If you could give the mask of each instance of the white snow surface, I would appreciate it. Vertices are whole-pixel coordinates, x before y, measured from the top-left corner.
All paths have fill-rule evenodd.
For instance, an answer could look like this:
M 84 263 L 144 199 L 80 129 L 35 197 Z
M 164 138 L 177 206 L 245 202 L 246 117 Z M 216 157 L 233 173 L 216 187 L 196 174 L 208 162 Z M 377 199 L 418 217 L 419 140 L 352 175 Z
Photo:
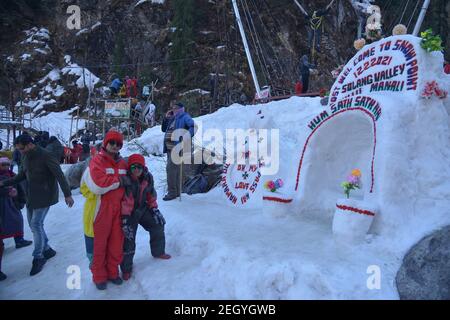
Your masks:
M 33 128 L 37 130 L 44 131 L 49 131 L 50 136 L 55 135 L 62 143 L 68 144 L 69 142 L 71 130 L 71 118 L 70 114 L 74 109 L 61 112 L 55 112 L 39 117 L 33 118 Z M 84 128 L 85 124 L 85 120 L 78 120 L 78 129 Z M 76 121 L 73 121 L 72 134 L 76 133 Z
M 65 61 L 67 65 L 60 71 L 64 74 L 71 74 L 77 76 L 78 78 L 76 81 L 78 88 L 84 88 L 86 85 L 90 90 L 94 90 L 95 85 L 101 80 L 86 68 L 81 67 L 77 64 L 71 61 L 71 56 L 67 55 L 65 57 Z M 84 76 L 82 75 L 84 71 Z
M 423 56 L 417 52 L 421 63 L 418 94 L 377 94 L 376 99 L 383 105 L 383 113 L 378 123 L 378 146 L 375 163 L 375 193 L 379 214 L 375 217 L 376 227 L 361 241 L 344 241 L 332 234 L 332 208 L 325 207 L 344 195 L 335 176 L 367 161 L 366 146 L 372 143 L 371 124 L 351 115 L 324 126 L 311 143 L 311 155 L 305 158 L 307 190 L 292 194 L 294 202 L 284 208 L 262 204 L 261 198 L 251 205 L 235 206 L 226 200 L 222 188 L 218 187 L 205 194 L 183 195 L 181 201 L 159 202 L 159 207 L 166 219 L 166 252 L 172 255 L 171 260 L 155 260 L 150 255 L 148 234 L 139 227 L 132 279 L 119 286 L 108 285 L 107 291 L 98 291 L 93 284 L 85 255 L 82 215 L 84 200 L 78 190 L 74 192 L 75 206 L 69 210 L 62 200 L 51 208 L 46 219 L 46 228 L 50 244 L 59 253 L 45 264 L 44 271 L 33 277 L 29 277 L 32 247 L 16 250 L 12 239 L 6 239 L 2 271 L 9 276 L 0 286 L 0 299 L 303 299 L 399 299 L 394 279 L 407 250 L 424 236 L 441 227 L 450 224 L 450 138 L 449 125 L 450 101 L 433 98 L 425 100 L 418 97 L 426 81 L 435 78 L 444 89 L 450 89 L 450 78 L 442 73 L 442 55 Z M 280 128 L 280 170 L 278 174 L 285 182 L 286 193 L 291 192 L 305 138 L 311 130 L 307 126 L 314 117 L 324 110 L 319 98 L 292 98 L 260 105 L 244 106 L 236 104 L 195 119 L 204 132 L 208 129 L 223 130 L 233 128 Z M 146 164 L 154 176 L 159 198 L 165 194 L 165 156 L 146 156 Z M 148 130 L 136 141 L 151 153 L 162 154 L 163 134 L 159 125 Z M 67 284 L 73 265 L 81 269 L 81 289 L 68 289 Z M 380 289 L 369 289 L 367 285 L 374 265 L 382 272 Z M 362 166 L 364 192 L 354 195 L 365 196 L 368 184 L 366 168 Z M 133 143 L 124 145 L 123 156 L 136 152 Z M 199 130 L 193 142 L 200 145 L 202 134 Z M 31 239 L 31 231 L 25 226 L 25 237 Z M 58 127 L 58 119 L 50 119 Z
M 165 2 L 165 0 L 150 0 L 151 3 L 154 4 L 164 4 Z M 148 2 L 150 1 L 148 0 L 139 0 L 135 5 L 134 7 L 136 7 L 144 3 Z

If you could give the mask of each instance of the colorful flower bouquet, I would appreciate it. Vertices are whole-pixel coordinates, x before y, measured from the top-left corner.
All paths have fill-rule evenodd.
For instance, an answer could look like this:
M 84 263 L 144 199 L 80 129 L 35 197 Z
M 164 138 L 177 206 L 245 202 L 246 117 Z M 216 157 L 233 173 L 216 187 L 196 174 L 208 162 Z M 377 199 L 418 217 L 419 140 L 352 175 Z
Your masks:
M 441 99 L 445 99 L 448 95 L 448 92 L 440 88 L 437 82 L 435 81 L 430 81 L 432 82 L 427 82 L 423 91 L 421 94 L 421 97 L 424 98 L 428 99 L 432 97 L 434 95 Z
M 285 183 L 281 180 L 283 179 L 278 179 L 274 181 L 273 180 L 269 180 L 265 182 L 264 187 L 268 190 L 272 192 L 274 192 L 278 189 L 282 187 L 284 184 Z
M 342 182 L 341 185 L 342 186 L 347 197 L 348 200 L 349 196 L 351 190 L 360 189 L 361 185 L 361 181 L 360 180 L 361 176 L 361 172 L 359 169 L 356 169 L 352 170 L 350 175 L 348 176 L 346 181 Z

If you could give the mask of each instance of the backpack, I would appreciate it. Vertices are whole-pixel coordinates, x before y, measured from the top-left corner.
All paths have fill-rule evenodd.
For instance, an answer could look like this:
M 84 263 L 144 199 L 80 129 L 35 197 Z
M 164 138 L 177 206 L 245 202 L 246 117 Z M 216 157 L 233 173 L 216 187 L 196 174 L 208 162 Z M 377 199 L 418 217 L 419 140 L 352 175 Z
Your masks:
M 207 180 L 202 174 L 197 174 L 186 181 L 183 186 L 183 192 L 188 194 L 190 195 L 198 193 L 203 193 L 207 192 L 208 181 Z

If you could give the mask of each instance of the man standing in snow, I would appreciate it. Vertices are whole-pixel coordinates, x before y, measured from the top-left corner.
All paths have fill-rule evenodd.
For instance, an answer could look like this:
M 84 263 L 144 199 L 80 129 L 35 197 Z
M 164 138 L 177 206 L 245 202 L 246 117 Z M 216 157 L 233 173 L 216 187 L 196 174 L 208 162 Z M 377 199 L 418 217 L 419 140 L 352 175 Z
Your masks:
M 106 290 L 108 280 L 117 285 L 122 284 L 122 280 L 119 275 L 119 266 L 122 261 L 123 253 L 123 244 L 124 238 L 121 226 L 121 201 L 124 195 L 125 188 L 132 183 L 126 175 L 127 171 L 127 165 L 124 159 L 120 156 L 119 152 L 123 144 L 123 136 L 120 132 L 110 130 L 106 135 L 100 152 L 91 159 L 89 167 L 82 177 L 88 189 L 99 197 L 99 206 L 96 210 L 93 226 L 94 235 L 93 258 L 91 268 L 93 276 L 93 281 L 99 290 Z
M 51 206 L 58 202 L 58 182 L 64 194 L 66 204 L 71 208 L 74 202 L 71 196 L 71 191 L 57 160 L 50 152 L 35 144 L 29 135 L 22 134 L 15 139 L 14 144 L 16 149 L 21 153 L 22 159 L 22 164 L 19 168 L 19 173 L 13 178 L 4 181 L 0 181 L 0 186 L 9 186 L 17 184 L 26 179 L 27 183 L 26 193 L 27 199 L 27 215 L 30 228 L 33 233 L 35 248 L 33 252 L 33 258 L 32 268 L 30 272 L 31 276 L 40 272 L 48 259 L 52 258 L 57 253 L 49 246 L 47 237 L 44 227 L 44 220 Z
M 302 81 L 302 85 L 303 85 L 302 89 L 302 93 L 307 93 L 309 86 L 309 84 L 310 68 L 314 68 L 317 67 L 313 64 L 310 64 L 307 55 L 303 55 L 300 62 L 300 70 Z
M 192 139 L 195 133 L 195 124 L 190 115 L 186 112 L 182 103 L 178 102 L 173 104 L 171 110 L 167 112 L 162 124 L 162 131 L 165 132 L 163 152 L 167 154 L 167 160 L 166 171 L 167 177 L 168 193 L 164 196 L 163 200 L 166 201 L 172 200 L 181 195 L 180 184 L 180 179 L 182 179 L 181 172 L 181 164 L 175 164 L 173 160 L 172 150 L 176 145 L 182 141 L 182 139 L 177 140 L 172 137 L 173 132 L 178 129 L 182 129 L 187 130 L 186 134 L 186 138 Z

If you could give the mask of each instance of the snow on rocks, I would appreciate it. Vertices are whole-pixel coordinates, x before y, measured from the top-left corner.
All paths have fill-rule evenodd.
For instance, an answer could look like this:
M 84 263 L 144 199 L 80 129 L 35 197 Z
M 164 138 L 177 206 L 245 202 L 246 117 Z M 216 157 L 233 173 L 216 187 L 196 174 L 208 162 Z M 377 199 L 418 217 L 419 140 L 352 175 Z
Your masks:
M 90 90 L 94 90 L 95 85 L 101 80 L 86 68 L 81 67 L 77 64 L 72 62 L 70 55 L 66 55 L 64 58 L 67 65 L 61 69 L 62 74 L 66 75 L 67 74 L 72 75 L 76 77 L 76 84 L 79 88 L 83 88 L 87 87 Z
M 97 22 L 90 27 L 88 28 L 84 28 L 77 32 L 76 35 L 77 36 L 79 36 L 83 34 L 88 33 L 94 30 L 100 26 L 101 26 L 101 22 L 99 21 Z
M 145 3 L 150 2 L 153 4 L 164 4 L 165 2 L 165 0 L 139 0 L 135 5 L 134 7 L 137 7 Z

